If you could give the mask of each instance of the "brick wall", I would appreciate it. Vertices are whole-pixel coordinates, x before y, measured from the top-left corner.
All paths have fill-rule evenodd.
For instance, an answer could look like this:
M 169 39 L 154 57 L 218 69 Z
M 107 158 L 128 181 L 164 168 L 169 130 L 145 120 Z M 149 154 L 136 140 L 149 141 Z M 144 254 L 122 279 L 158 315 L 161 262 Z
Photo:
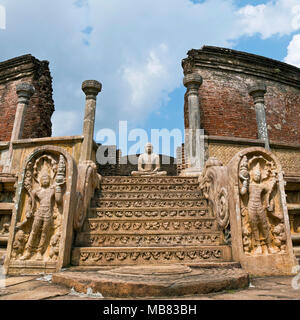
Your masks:
M 253 139 L 257 139 L 257 130 L 256 117 L 253 100 L 248 93 L 248 87 L 258 82 L 264 82 L 268 88 L 265 96 L 266 114 L 270 140 L 281 142 L 299 144 L 300 140 L 300 69 L 274 60 L 259 56 L 227 49 L 212 47 L 204 47 L 199 50 L 191 50 L 188 54 L 188 58 L 183 60 L 184 73 L 197 72 L 203 77 L 203 83 L 199 90 L 201 109 L 201 125 L 207 135 L 236 137 Z M 188 119 L 187 100 L 185 96 L 185 127 L 188 128 Z
M 31 84 L 35 87 L 35 93 L 32 97 L 25 116 L 23 138 L 34 138 L 47 137 L 51 136 L 52 130 L 51 117 L 54 110 L 54 103 L 52 97 L 52 79 L 50 74 L 48 61 L 40 61 L 29 54 L 15 58 L 0 63 L 0 141 L 9 141 L 11 136 L 17 104 L 16 85 L 22 82 L 27 82 Z

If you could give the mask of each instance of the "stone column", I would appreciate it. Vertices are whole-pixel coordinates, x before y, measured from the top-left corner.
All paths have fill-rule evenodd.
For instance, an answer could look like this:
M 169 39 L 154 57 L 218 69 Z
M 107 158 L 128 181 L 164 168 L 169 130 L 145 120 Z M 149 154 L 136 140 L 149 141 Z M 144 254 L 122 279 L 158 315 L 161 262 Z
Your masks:
M 16 86 L 16 92 L 18 97 L 18 101 L 17 106 L 15 117 L 13 129 L 11 136 L 11 141 L 14 141 L 22 138 L 24 125 L 24 119 L 28 104 L 31 97 L 34 93 L 35 89 L 34 88 L 31 84 L 25 83 L 21 83 Z
M 189 164 L 189 168 L 182 171 L 182 175 L 199 175 L 204 166 L 204 143 L 201 143 L 202 137 L 200 130 L 200 112 L 199 93 L 199 89 L 202 83 L 202 78 L 198 73 L 186 74 L 182 82 L 187 89 L 188 106 L 189 118 L 189 128 L 185 135 L 185 155 L 187 156 Z
M 82 83 L 82 89 L 86 96 L 85 111 L 84 121 L 83 128 L 83 134 L 84 138 L 83 143 L 81 149 L 80 161 L 92 160 L 93 137 L 94 133 L 95 116 L 96 106 L 96 98 L 98 94 L 102 88 L 102 84 L 95 80 L 87 80 Z
M 34 87 L 30 84 L 26 83 L 21 83 L 16 86 L 16 91 L 18 98 L 17 106 L 15 116 L 13 128 L 10 141 L 9 149 L 5 156 L 3 172 L 7 173 L 11 173 L 11 165 L 13 150 L 13 141 L 17 140 L 22 139 L 24 124 L 24 120 L 26 111 L 31 97 L 35 91 Z
M 264 96 L 266 92 L 266 86 L 263 84 L 257 84 L 249 88 L 249 93 L 252 97 L 254 101 L 255 106 L 256 116 L 258 134 L 258 138 L 265 141 L 265 149 L 270 151 L 269 142 L 267 124 L 265 111 Z

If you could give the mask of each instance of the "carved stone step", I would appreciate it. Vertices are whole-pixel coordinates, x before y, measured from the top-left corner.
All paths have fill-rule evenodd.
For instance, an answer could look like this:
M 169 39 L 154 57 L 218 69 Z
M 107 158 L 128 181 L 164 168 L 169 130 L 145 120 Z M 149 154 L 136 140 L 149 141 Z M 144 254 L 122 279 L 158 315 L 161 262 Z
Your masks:
M 121 234 L 92 234 L 88 232 L 81 232 L 77 237 L 76 242 L 76 246 L 95 247 L 145 247 L 149 246 L 153 247 L 172 246 L 174 247 L 179 246 L 204 245 L 219 245 L 223 244 L 223 237 L 221 232 L 202 232 L 201 234 L 197 233 L 168 234 L 162 234 L 154 233 L 156 234 L 139 235 L 133 234 L 132 236 L 125 233 Z
M 175 176 L 155 177 L 143 177 L 123 176 L 104 176 L 106 177 L 102 177 L 101 184 L 155 184 L 198 184 L 198 178 L 192 177 L 181 177 Z
M 199 190 L 199 188 L 198 184 L 174 184 L 176 183 L 170 184 L 149 184 L 151 183 L 143 184 L 136 184 L 132 183 L 130 184 L 101 184 L 100 188 L 103 192 L 107 191 L 112 192 L 124 192 L 153 191 L 195 191 Z
M 167 218 L 172 219 L 181 217 L 185 217 L 187 218 L 192 217 L 196 217 L 215 218 L 211 216 L 211 211 L 205 206 L 194 209 L 188 208 L 153 208 L 141 209 L 133 208 L 129 209 L 119 208 L 110 209 L 100 208 L 91 208 L 89 211 L 89 218 L 105 218 L 107 219 L 112 218 L 125 218 L 129 221 L 133 219 L 148 218 Z
M 206 219 L 208 218 L 200 219 L 185 219 L 187 218 L 179 219 L 151 220 L 147 220 L 141 219 L 133 221 L 123 220 L 117 219 L 119 220 L 106 220 L 94 218 L 89 218 L 84 224 L 83 228 L 83 232 L 88 232 L 91 234 L 123 233 L 130 234 L 144 234 L 149 232 L 153 232 L 165 234 L 172 232 L 172 233 L 193 232 L 198 232 L 198 233 L 210 231 L 218 231 L 217 223 L 216 219 Z
M 94 292 L 101 292 L 104 297 L 119 298 L 125 299 L 138 297 L 146 299 L 153 297 L 159 299 L 167 297 L 192 296 L 196 294 L 205 294 L 229 289 L 233 290 L 245 288 L 249 287 L 249 276 L 238 264 L 229 262 L 205 263 L 187 266 L 178 264 L 158 265 L 146 265 L 122 266 L 118 267 L 112 266 L 80 266 L 72 267 L 65 271 L 53 274 L 52 283 L 74 288 L 81 293 L 85 293 L 92 288 Z
M 151 247 L 126 248 L 96 247 L 74 247 L 72 254 L 72 265 L 103 265 L 131 265 L 154 264 L 186 263 L 191 264 L 197 264 L 203 262 L 217 262 L 232 261 L 231 246 L 222 245 L 224 246 L 201 246 L 179 247 L 172 248 L 168 247 L 155 248 Z
M 189 208 L 194 209 L 205 206 L 207 202 L 203 199 L 195 200 L 190 200 L 192 199 L 186 200 L 155 200 L 151 199 L 143 200 L 131 200 L 119 199 L 117 200 L 108 200 L 110 201 L 102 200 L 98 200 L 96 203 L 97 206 L 101 208 L 125 208 L 123 209 L 130 208 L 144 208 L 144 209 L 157 207 L 162 208 L 173 208 L 177 207 L 182 208 Z
M 144 192 L 100 192 L 97 194 L 98 200 L 108 201 L 111 200 L 145 200 L 150 199 L 173 200 L 180 200 L 184 199 L 191 200 L 198 200 L 202 198 L 200 191 L 183 191 L 179 192 L 175 191 L 171 191 L 167 192 L 163 191 L 158 192 L 158 191 L 147 192 L 143 191 Z

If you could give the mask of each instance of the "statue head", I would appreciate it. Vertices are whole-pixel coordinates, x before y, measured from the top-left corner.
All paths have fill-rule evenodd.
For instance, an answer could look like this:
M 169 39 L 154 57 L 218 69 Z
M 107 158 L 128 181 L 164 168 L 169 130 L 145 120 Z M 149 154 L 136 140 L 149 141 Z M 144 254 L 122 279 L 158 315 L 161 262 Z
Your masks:
M 43 167 L 41 171 L 41 174 L 40 183 L 42 187 L 47 188 L 50 184 L 50 176 L 48 170 L 48 169 L 44 164 Z
M 253 180 L 256 182 L 260 182 L 261 178 L 261 172 L 259 168 L 255 168 L 253 176 Z
M 153 152 L 153 145 L 151 143 L 147 143 L 145 146 L 145 153 L 150 154 Z
M 41 186 L 44 187 L 48 187 L 50 184 L 50 176 L 47 174 L 43 175 L 41 177 Z

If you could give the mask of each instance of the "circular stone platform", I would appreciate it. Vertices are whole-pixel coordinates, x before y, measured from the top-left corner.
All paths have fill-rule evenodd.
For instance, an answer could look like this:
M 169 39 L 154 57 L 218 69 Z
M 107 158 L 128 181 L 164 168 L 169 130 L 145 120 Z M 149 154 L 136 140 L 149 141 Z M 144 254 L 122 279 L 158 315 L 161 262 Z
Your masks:
M 88 288 L 92 289 L 94 293 L 99 292 L 106 298 L 113 297 L 121 298 L 136 297 L 159 297 L 178 296 L 210 293 L 224 290 L 246 288 L 249 284 L 249 278 L 248 274 L 238 267 L 215 267 L 211 268 L 199 267 L 195 268 L 182 265 L 156 265 L 154 266 L 131 266 L 97 270 L 67 271 L 53 274 L 52 279 L 53 283 L 65 285 L 76 290 L 77 292 L 86 293 Z

